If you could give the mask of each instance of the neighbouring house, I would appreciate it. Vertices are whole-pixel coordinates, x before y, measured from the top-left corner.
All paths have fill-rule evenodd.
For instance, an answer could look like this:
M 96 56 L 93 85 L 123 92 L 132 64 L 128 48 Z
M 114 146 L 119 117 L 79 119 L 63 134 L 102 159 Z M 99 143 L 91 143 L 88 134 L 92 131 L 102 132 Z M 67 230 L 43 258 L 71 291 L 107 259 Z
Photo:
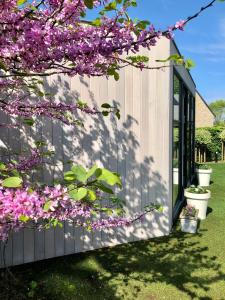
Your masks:
M 197 90 L 196 93 L 196 119 L 195 124 L 196 128 L 203 127 L 212 127 L 214 124 L 216 116 L 215 115 L 199 92 Z
M 138 70 L 131 67 L 121 69 L 118 83 L 115 79 L 79 77 L 74 78 L 55 76 L 49 78 L 45 88 L 59 99 L 72 102 L 77 99 L 81 99 L 94 106 L 99 106 L 103 103 L 110 102 L 119 107 L 121 112 L 121 117 L 119 121 L 110 117 L 85 117 L 85 129 L 62 125 L 58 122 L 40 118 L 39 122 L 31 129 L 27 127 L 10 129 L 10 136 L 8 129 L 2 128 L 0 133 L 2 142 L 6 147 L 0 152 L 4 158 L 7 153 L 7 149 L 14 153 L 21 149 L 28 148 L 33 142 L 32 138 L 45 141 L 56 153 L 43 170 L 34 174 L 33 180 L 38 180 L 50 184 L 67 170 L 67 160 L 73 160 L 81 164 L 89 166 L 94 163 L 102 165 L 121 174 L 124 187 L 120 195 L 125 201 L 127 214 L 133 214 L 144 209 L 145 205 L 151 202 L 161 204 L 164 208 L 163 213 L 156 212 L 148 215 L 141 223 L 134 223 L 130 228 L 119 228 L 112 230 L 89 232 L 65 222 L 64 227 L 42 231 L 29 228 L 13 233 L 5 249 L 5 260 L 7 265 L 16 265 L 79 252 L 160 236 L 169 235 L 173 222 L 177 217 L 184 201 L 183 190 L 192 181 L 194 170 L 195 95 L 196 91 L 195 84 L 189 72 L 182 66 L 177 67 L 170 64 L 159 70 Z M 174 42 L 162 37 L 157 46 L 149 52 L 145 49 L 140 49 L 140 55 L 146 55 L 150 57 L 149 67 L 160 66 L 164 64 L 155 61 L 159 59 L 163 59 L 179 52 Z

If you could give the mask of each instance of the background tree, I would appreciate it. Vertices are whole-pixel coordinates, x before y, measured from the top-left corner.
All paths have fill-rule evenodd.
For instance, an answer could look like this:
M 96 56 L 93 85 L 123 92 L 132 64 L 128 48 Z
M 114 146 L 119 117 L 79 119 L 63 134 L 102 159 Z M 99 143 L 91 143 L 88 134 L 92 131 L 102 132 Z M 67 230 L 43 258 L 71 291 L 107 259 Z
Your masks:
M 216 124 L 224 124 L 225 116 L 225 100 L 221 99 L 220 100 L 216 100 L 210 103 L 209 106 L 212 110 L 216 117 Z

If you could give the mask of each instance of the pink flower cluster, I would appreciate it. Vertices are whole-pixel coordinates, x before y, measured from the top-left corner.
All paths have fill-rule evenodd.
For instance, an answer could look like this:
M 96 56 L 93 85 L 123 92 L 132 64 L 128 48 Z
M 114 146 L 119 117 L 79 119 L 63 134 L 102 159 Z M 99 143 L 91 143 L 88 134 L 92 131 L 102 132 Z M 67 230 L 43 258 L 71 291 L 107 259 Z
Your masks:
M 184 27 L 186 23 L 186 20 L 181 20 L 177 22 L 176 21 L 175 28 L 176 28 L 182 31 L 184 30 Z
M 102 16 L 98 26 L 88 26 L 81 16 L 87 9 L 83 0 L 66 0 L 62 1 L 56 0 L 43 0 L 43 5 L 36 10 L 33 10 L 27 6 L 17 8 L 17 0 L 2 0 L 0 6 L 0 56 L 7 69 L 14 74 L 23 72 L 30 73 L 30 72 L 39 73 L 51 72 L 66 73 L 72 76 L 77 74 L 84 75 L 102 75 L 107 74 L 108 67 L 117 62 L 118 56 L 129 51 L 137 53 L 140 46 L 149 48 L 155 45 L 162 33 L 155 30 L 153 26 L 141 30 L 140 34 L 136 36 L 134 33 L 137 29 L 132 21 L 128 21 L 125 14 L 126 10 L 126 5 L 120 10 L 116 12 L 114 17 Z M 95 1 L 96 7 L 107 1 Z M 38 5 L 39 1 L 33 1 L 33 6 Z M 118 18 L 122 19 L 124 16 L 124 21 L 118 22 Z
M 44 227 L 43 222 L 48 222 L 49 220 L 66 221 L 75 221 L 79 226 L 88 227 L 94 230 L 101 230 L 105 228 L 108 228 L 124 226 L 129 226 L 133 221 L 138 219 L 137 215 L 133 218 L 119 217 L 118 216 L 101 219 L 94 221 L 91 219 L 93 207 L 79 201 L 74 201 L 69 197 L 67 188 L 66 188 L 59 185 L 54 187 L 46 187 L 42 190 L 38 191 L 33 191 L 27 188 L 16 189 L 0 188 L 0 240 L 6 241 L 11 231 L 16 231 L 26 226 L 28 221 L 32 222 L 36 226 L 40 229 Z M 99 218 L 101 214 L 99 211 Z
M 58 103 L 51 101 L 40 101 L 36 103 L 32 104 L 24 101 L 20 101 L 20 99 L 17 99 L 2 105 L 2 110 L 9 115 L 14 116 L 21 116 L 27 118 L 31 118 L 34 116 L 43 116 L 48 117 L 53 119 L 57 119 L 68 125 L 73 124 L 74 120 L 68 115 L 69 111 L 71 113 L 77 112 L 78 110 L 91 115 L 98 113 L 97 109 L 86 106 L 83 107 L 77 104 L 72 104 Z
M 7 169 L 8 171 L 16 169 L 16 170 L 20 172 L 23 171 L 28 171 L 41 164 L 42 162 L 42 155 L 39 149 L 36 148 L 31 150 L 31 154 L 29 157 L 23 158 L 20 159 L 19 163 L 11 163 L 7 165 Z
M 17 230 L 25 226 L 24 219 L 32 221 L 37 224 L 39 222 L 51 219 L 56 219 L 60 221 L 82 217 L 87 218 L 91 216 L 91 208 L 88 206 L 76 201 L 72 201 L 67 194 L 67 190 L 59 185 L 54 187 L 46 187 L 41 191 L 32 191 L 26 188 L 18 189 L 10 189 L 0 188 L 0 240 L 6 240 L 10 231 L 13 230 Z M 47 202 L 47 208 L 45 207 Z
M 132 222 L 133 219 L 132 218 L 120 217 L 110 217 L 106 219 L 102 219 L 95 221 L 94 220 L 91 224 L 91 228 L 94 230 L 100 230 L 108 228 L 113 228 L 117 227 L 130 226 Z

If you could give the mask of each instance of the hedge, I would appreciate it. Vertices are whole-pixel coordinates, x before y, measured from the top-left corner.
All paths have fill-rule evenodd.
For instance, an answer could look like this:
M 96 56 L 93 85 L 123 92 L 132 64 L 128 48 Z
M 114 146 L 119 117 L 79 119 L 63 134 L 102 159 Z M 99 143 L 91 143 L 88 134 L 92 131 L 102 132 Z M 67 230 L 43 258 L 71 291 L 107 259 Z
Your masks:
M 215 154 L 217 151 L 218 155 L 218 159 L 221 160 L 221 149 L 222 151 L 221 144 L 221 134 L 225 129 L 225 127 L 223 126 L 212 126 L 214 127 L 209 127 L 197 128 L 196 131 L 196 145 L 197 147 L 200 146 L 199 143 L 199 132 L 206 132 L 210 133 L 211 137 L 211 141 L 209 141 L 209 135 L 206 136 L 208 137 L 207 139 L 208 143 L 205 145 L 207 152 L 207 161 L 211 161 L 215 160 Z

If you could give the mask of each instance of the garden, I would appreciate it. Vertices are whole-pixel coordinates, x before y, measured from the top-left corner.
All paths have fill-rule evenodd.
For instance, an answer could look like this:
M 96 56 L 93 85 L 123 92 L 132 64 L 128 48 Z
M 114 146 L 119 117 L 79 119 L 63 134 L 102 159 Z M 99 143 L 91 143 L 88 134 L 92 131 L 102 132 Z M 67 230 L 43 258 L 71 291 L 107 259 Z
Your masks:
M 170 236 L 157 238 L 146 241 L 137 242 L 121 245 L 115 247 L 88 252 L 17 267 L 11 269 L 17 280 L 10 279 L 10 281 L 1 278 L 0 285 L 0 298 L 6 300 L 11 299 L 18 300 L 29 299 L 82 300 L 107 299 L 111 300 L 115 299 L 164 299 L 168 300 L 179 299 L 205 299 L 220 300 L 224 298 L 225 292 L 225 265 L 224 256 L 225 242 L 223 238 L 225 234 L 225 220 L 224 216 L 225 204 L 224 198 L 225 192 L 224 177 L 225 163 L 210 164 L 213 170 L 210 188 L 212 195 L 208 205 L 207 218 L 200 223 L 197 234 L 182 233 L 178 222 Z
M 180 20 L 163 31 L 156 28 L 147 20 L 132 19 L 129 15 L 129 10 L 137 5 L 136 0 L 72 0 L 1 0 L 0 5 L 0 88 L 1 138 L 0 185 L 0 226 L 1 260 L 3 267 L 0 271 L 0 298 L 18 300 L 34 299 L 38 300 L 113 299 L 221 299 L 225 293 L 224 280 L 225 268 L 223 257 L 224 241 L 220 238 L 224 233 L 224 196 L 223 171 L 225 164 L 217 163 L 198 167 L 199 186 L 190 186 L 185 191 L 188 206 L 182 210 L 181 219 L 170 235 L 98 250 L 8 268 L 6 261 L 6 249 L 10 242 L 18 233 L 29 229 L 44 233 L 62 228 L 65 222 L 88 233 L 110 229 L 128 228 L 150 216 L 156 215 L 156 219 L 165 212 L 162 206 L 147 199 L 144 207 L 137 206 L 133 215 L 128 215 L 119 191 L 123 188 L 122 179 L 119 173 L 94 162 L 88 166 L 69 159 L 59 172 L 50 177 L 49 181 L 43 176 L 44 172 L 53 166 L 55 151 L 47 146 L 53 129 L 43 125 L 40 139 L 34 138 L 34 131 L 39 128 L 42 120 L 47 119 L 52 124 L 60 124 L 78 133 L 87 134 L 85 124 L 87 119 L 107 118 L 114 124 L 121 119 L 121 110 L 113 103 L 103 102 L 100 107 L 88 105 L 85 99 L 71 98 L 67 93 L 68 102 L 63 102 L 60 97 L 55 99 L 48 82 L 50 76 L 80 77 L 85 86 L 83 78 L 101 77 L 112 78 L 118 82 L 120 78 L 120 71 L 129 66 L 141 70 L 164 70 L 173 67 L 181 67 L 188 70 L 193 66 L 192 61 L 177 54 L 154 62 L 155 66 L 149 66 L 149 57 L 139 55 L 140 47 L 150 50 L 162 38 L 172 40 L 175 31 L 183 31 L 185 26 L 219 1 L 211 1 L 185 20 Z M 200 163 L 210 160 L 224 160 L 225 131 L 221 128 L 199 129 L 196 135 L 196 158 Z M 157 183 L 156 198 L 164 192 L 161 177 L 157 172 L 153 172 Z M 89 21 L 86 17 L 95 8 L 98 14 Z M 55 138 L 61 147 L 60 134 L 55 134 Z M 20 145 L 16 151 L 11 146 L 19 141 Z M 151 156 L 145 163 L 149 165 L 154 161 Z M 22 249 L 17 249 L 15 242 L 13 250 L 16 254 Z M 129 141 L 136 142 L 129 132 Z M 164 220 L 167 226 L 170 220 Z M 47 142 L 41 138 L 45 135 Z M 78 140 L 81 147 L 85 145 Z

